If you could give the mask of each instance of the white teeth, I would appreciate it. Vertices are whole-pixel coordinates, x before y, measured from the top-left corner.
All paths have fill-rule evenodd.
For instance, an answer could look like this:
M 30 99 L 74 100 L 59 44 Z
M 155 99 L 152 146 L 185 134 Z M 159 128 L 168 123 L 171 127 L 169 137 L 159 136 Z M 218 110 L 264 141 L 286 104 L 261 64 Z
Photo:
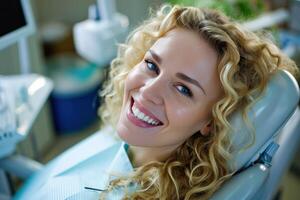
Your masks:
M 142 112 L 136 107 L 133 105 L 132 109 L 134 116 L 150 124 L 154 125 L 158 125 L 159 123 L 159 122 L 146 115 Z
M 139 112 L 138 113 L 138 118 L 143 119 L 143 118 L 145 115 L 143 113 Z
M 159 123 L 155 121 L 152 121 L 151 124 L 156 125 Z
M 142 120 L 147 121 L 150 119 L 148 116 L 147 116 Z

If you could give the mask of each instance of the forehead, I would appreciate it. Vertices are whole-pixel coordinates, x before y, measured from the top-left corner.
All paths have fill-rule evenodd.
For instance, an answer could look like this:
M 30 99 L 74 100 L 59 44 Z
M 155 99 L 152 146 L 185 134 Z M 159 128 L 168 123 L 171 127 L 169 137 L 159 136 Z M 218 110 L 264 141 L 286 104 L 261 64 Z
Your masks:
M 157 40 L 155 44 L 150 48 L 153 50 L 161 57 L 162 57 L 165 62 L 170 62 L 172 61 L 178 65 L 184 66 L 185 68 L 187 67 L 200 69 L 205 68 L 214 68 L 217 64 L 217 52 L 209 45 L 207 41 L 204 40 L 200 34 L 192 31 L 180 28 L 177 28 L 170 31 L 163 37 Z
M 211 88 L 210 84 L 218 85 L 217 81 L 218 81 L 217 67 L 218 57 L 217 53 L 203 37 L 198 33 L 188 30 L 180 28 L 177 28 L 170 31 L 163 37 L 157 40 L 155 44 L 151 48 L 162 60 L 162 64 L 175 73 L 180 72 L 185 74 L 194 79 L 198 80 L 207 90 L 213 89 L 215 88 Z

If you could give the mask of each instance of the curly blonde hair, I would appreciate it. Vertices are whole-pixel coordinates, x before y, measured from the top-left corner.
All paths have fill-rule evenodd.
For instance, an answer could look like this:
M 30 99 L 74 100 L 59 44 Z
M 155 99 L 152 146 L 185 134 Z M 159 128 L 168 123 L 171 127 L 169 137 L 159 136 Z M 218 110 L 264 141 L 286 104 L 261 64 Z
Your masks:
M 228 120 L 231 114 L 239 108 L 245 114 L 252 101 L 251 93 L 262 93 L 271 75 L 281 68 L 296 74 L 297 69 L 295 64 L 290 59 L 283 55 L 271 41 L 247 30 L 217 11 L 195 7 L 163 6 L 159 11 L 132 32 L 125 44 L 120 44 L 118 55 L 112 62 L 109 78 L 101 95 L 104 99 L 104 103 L 99 111 L 104 124 L 110 123 L 114 127 L 118 120 L 122 104 L 125 80 L 131 69 L 141 61 L 147 51 L 157 40 L 176 27 L 187 29 L 199 33 L 218 53 L 219 60 L 217 68 L 224 92 L 224 96 L 212 108 L 213 119 L 211 133 L 204 137 L 199 134 L 195 134 L 186 141 L 164 162 L 151 162 L 140 167 L 127 177 L 121 177 L 111 182 L 111 186 L 127 186 L 136 182 L 140 188 L 134 192 L 125 195 L 123 199 L 182 199 L 186 200 L 199 199 L 208 199 L 212 194 L 233 172 L 228 163 L 230 156 L 230 124 Z

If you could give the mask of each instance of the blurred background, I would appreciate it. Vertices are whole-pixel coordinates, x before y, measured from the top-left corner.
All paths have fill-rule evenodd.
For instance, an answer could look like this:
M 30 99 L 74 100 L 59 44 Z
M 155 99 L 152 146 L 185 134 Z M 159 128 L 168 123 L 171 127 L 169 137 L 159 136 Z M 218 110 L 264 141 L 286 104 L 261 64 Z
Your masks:
M 97 94 L 106 76 L 109 66 L 110 56 L 105 61 L 97 62 L 84 55 L 84 50 L 79 54 L 75 47 L 74 34 L 74 27 L 79 23 L 88 19 L 97 19 L 97 14 L 93 10 L 97 0 L 31 0 L 32 7 L 37 28 L 36 32 L 28 38 L 31 73 L 37 73 L 51 78 L 55 84 L 49 99 L 43 107 L 33 125 L 30 134 L 25 140 L 18 144 L 17 151 L 24 155 L 42 162 L 46 163 L 63 151 L 92 134 L 99 129 L 100 120 L 97 116 L 97 108 L 100 102 L 97 98 Z M 149 17 L 149 10 L 155 10 L 164 3 L 187 5 L 214 8 L 222 11 L 234 19 L 244 24 L 254 31 L 263 32 L 271 37 L 283 51 L 296 61 L 298 66 L 300 65 L 300 1 L 290 0 L 197 0 L 115 0 L 116 11 L 127 17 L 128 29 L 123 34 L 125 36 L 145 19 Z M 300 151 L 299 149 L 289 171 L 285 176 L 278 198 L 286 200 L 299 199 L 300 191 Z M 0 75 L 12 75 L 20 73 L 17 44 L 1 50 L 0 56 Z

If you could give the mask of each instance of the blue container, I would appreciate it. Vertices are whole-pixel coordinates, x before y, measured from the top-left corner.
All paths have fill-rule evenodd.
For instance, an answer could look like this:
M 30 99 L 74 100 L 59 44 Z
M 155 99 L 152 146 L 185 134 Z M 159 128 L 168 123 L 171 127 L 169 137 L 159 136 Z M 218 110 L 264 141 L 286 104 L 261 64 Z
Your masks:
M 54 124 L 57 132 L 60 134 L 70 134 L 88 127 L 90 125 L 97 120 L 97 108 L 95 105 L 97 98 L 99 88 L 103 79 L 103 71 L 95 65 L 73 57 L 64 56 L 63 58 L 57 58 L 51 63 L 53 67 L 50 74 L 54 82 L 54 89 L 51 95 L 51 100 Z
M 54 120 L 55 127 L 57 131 L 61 134 L 65 134 L 70 133 L 81 130 L 87 127 L 94 122 L 97 118 L 97 108 L 93 105 L 95 105 L 96 96 L 99 89 L 99 87 L 96 87 L 79 95 L 70 96 L 66 96 L 60 95 L 53 93 L 51 96 L 52 109 Z

